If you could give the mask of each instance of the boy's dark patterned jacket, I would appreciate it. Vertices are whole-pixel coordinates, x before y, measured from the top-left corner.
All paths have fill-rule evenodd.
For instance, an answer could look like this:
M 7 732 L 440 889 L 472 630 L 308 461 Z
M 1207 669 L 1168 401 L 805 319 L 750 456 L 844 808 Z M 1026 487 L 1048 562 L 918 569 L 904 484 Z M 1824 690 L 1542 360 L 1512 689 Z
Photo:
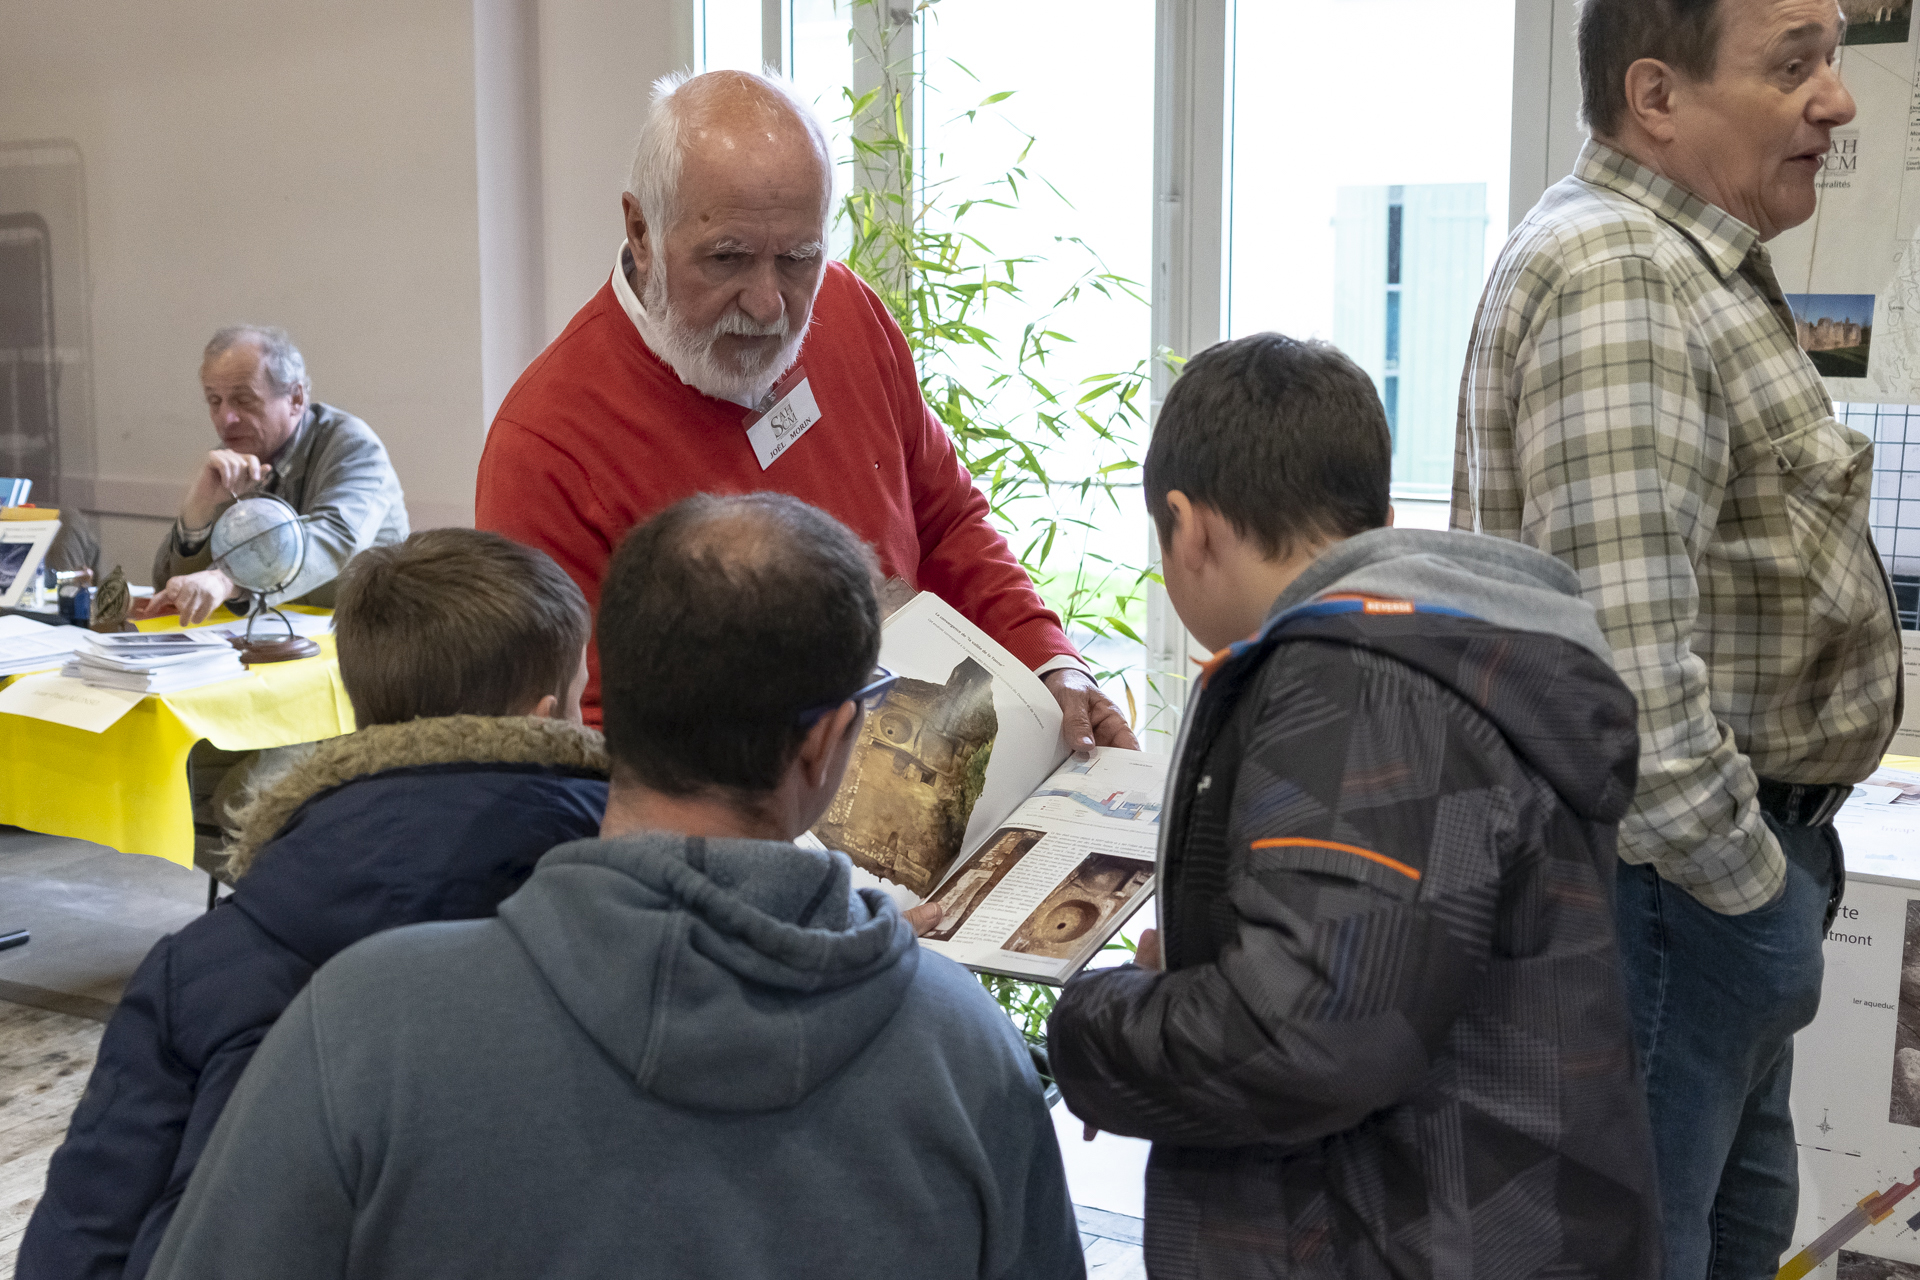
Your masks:
M 1649 1277 L 1657 1274 L 1657 1210 L 1644 1096 L 1636 1071 L 1611 915 L 1616 827 L 1635 793 L 1636 704 L 1616 676 L 1571 570 L 1526 546 L 1468 535 L 1379 530 L 1334 546 L 1279 600 L 1264 632 L 1216 656 L 1187 714 L 1162 832 L 1161 907 L 1166 973 L 1129 966 L 1082 975 L 1068 986 L 1051 1021 L 1052 1064 L 1072 1112 L 1100 1128 L 1155 1141 L 1147 1178 L 1146 1258 L 1154 1277 Z

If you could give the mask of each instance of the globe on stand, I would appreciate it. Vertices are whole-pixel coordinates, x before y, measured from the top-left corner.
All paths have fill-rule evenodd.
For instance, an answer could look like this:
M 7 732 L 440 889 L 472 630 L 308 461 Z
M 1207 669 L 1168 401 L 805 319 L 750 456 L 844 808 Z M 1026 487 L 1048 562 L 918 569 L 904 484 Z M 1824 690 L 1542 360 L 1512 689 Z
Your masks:
M 265 602 L 268 596 L 288 586 L 299 574 L 307 549 L 307 530 L 301 517 L 283 500 L 266 495 L 237 500 L 215 522 L 210 539 L 213 563 L 250 597 L 246 635 L 231 639 L 247 665 L 316 656 L 321 651 L 314 641 L 297 635 L 283 612 Z M 287 634 L 254 636 L 254 625 L 267 613 L 278 619 Z

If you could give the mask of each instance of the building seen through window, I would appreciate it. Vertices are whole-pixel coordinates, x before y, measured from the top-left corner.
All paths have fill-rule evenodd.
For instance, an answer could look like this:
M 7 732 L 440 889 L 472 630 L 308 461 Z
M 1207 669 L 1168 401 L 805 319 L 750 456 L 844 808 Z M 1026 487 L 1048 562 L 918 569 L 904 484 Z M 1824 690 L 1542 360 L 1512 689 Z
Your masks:
M 1488 215 L 1485 183 L 1340 187 L 1337 194 L 1331 340 L 1367 371 L 1379 391 L 1393 435 L 1395 491 L 1404 498 L 1445 501 L 1450 489 L 1459 382 L 1486 268 Z
M 1441 527 L 1446 521 L 1460 380 L 1479 294 L 1505 234 L 1511 157 L 1514 6 L 1510 0 L 1242 0 L 1233 7 L 1227 333 L 1234 337 L 1264 330 L 1333 341 L 1368 373 L 1380 395 L 1394 436 L 1394 497 L 1400 522 Z

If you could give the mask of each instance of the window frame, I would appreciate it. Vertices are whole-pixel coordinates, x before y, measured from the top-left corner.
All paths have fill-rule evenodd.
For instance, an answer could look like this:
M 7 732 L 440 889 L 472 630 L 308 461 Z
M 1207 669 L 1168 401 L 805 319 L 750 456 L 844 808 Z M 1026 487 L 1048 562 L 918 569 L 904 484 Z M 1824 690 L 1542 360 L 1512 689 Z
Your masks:
M 1150 432 L 1175 375 L 1157 353 L 1194 353 L 1218 342 L 1226 331 L 1230 283 L 1234 18 L 1238 0 L 1157 0 L 1155 14 L 1152 261 L 1150 328 L 1153 363 L 1149 405 Z M 1515 0 L 1509 229 L 1554 181 L 1569 171 L 1585 134 L 1578 124 L 1578 73 L 1572 34 L 1577 0 Z M 1181 625 L 1162 585 L 1148 588 L 1145 667 L 1149 684 L 1140 726 L 1143 746 L 1167 750 L 1177 731 L 1194 659 L 1206 656 Z M 766 65 L 785 74 L 791 69 L 790 0 L 761 0 L 762 44 Z M 1148 562 L 1159 568 L 1158 542 L 1149 529 Z M 700 22 L 706 0 L 690 0 Z

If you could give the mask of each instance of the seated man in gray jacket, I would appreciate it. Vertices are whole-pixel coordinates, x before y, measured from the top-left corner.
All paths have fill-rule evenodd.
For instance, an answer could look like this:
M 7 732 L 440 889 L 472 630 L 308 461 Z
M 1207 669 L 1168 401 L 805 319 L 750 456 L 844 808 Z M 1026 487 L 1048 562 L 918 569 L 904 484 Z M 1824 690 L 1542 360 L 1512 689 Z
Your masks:
M 866 710 L 892 680 L 875 669 L 880 632 L 869 554 L 844 526 L 789 496 L 685 499 L 630 535 L 611 562 L 598 617 L 611 788 L 600 838 L 559 845 L 493 919 L 402 928 L 355 945 L 325 964 L 266 1037 L 215 1130 L 149 1274 L 153 1277 L 521 1276 L 1047 1278 L 1085 1274 L 1053 1128 L 1024 1042 L 971 974 L 928 951 L 884 893 L 852 889 L 846 856 L 793 846 L 834 797 Z
M 152 575 L 157 594 L 143 608 L 144 617 L 178 610 L 184 625 L 198 623 L 238 593 L 232 580 L 213 564 L 209 541 L 213 523 L 237 498 L 262 494 L 280 497 L 307 519 L 308 545 L 302 571 L 268 603 L 296 602 L 332 607 L 334 582 L 353 555 L 370 547 L 395 544 L 408 537 L 409 527 L 401 486 L 382 443 L 363 420 L 312 399 L 303 357 L 284 329 L 243 325 L 220 329 L 205 348 L 201 372 L 204 394 L 221 446 L 211 451 L 191 484 L 178 518 L 157 552 Z

